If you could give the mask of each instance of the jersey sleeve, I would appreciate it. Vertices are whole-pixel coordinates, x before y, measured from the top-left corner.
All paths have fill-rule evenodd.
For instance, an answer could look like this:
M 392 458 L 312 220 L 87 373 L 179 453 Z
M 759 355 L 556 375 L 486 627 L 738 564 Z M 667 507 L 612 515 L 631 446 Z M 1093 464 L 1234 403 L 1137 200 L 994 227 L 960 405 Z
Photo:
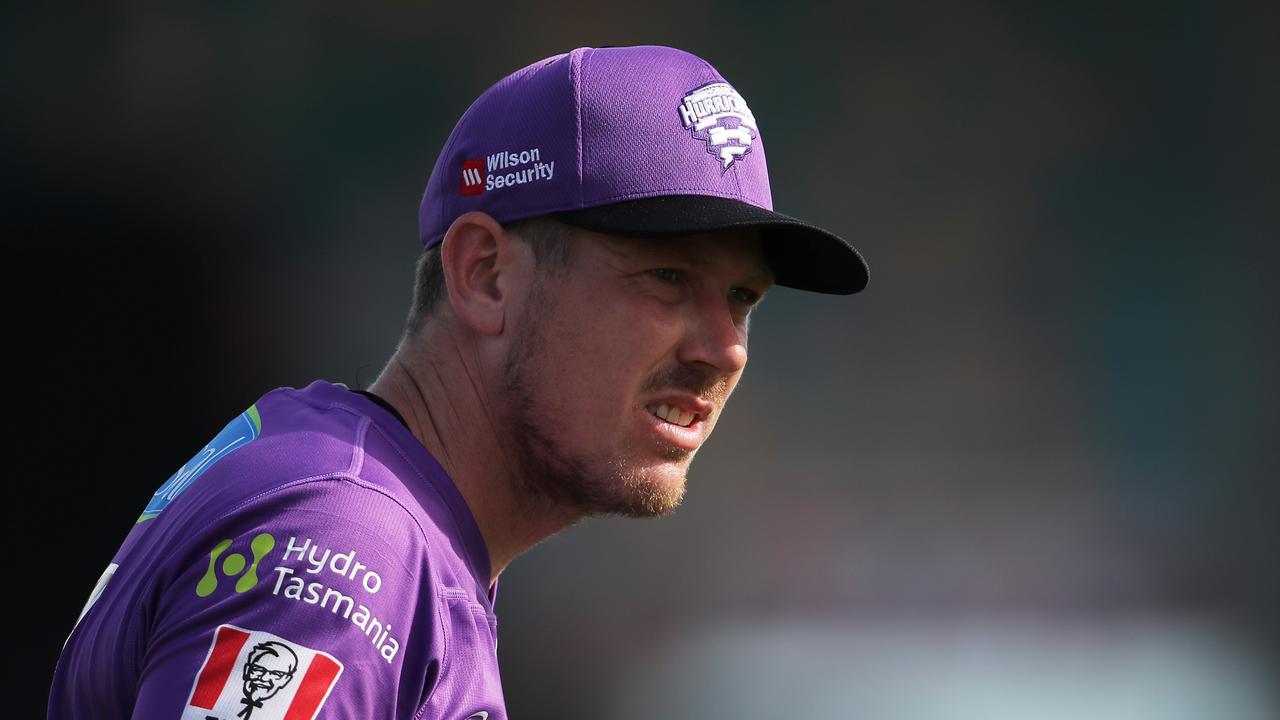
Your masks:
M 296 481 L 243 502 L 202 524 L 192 518 L 143 597 L 140 645 L 145 645 L 134 717 L 239 720 L 300 720 L 312 718 L 411 718 L 432 690 L 443 653 L 442 631 L 429 573 L 424 535 L 415 516 L 386 491 L 354 477 L 339 476 Z

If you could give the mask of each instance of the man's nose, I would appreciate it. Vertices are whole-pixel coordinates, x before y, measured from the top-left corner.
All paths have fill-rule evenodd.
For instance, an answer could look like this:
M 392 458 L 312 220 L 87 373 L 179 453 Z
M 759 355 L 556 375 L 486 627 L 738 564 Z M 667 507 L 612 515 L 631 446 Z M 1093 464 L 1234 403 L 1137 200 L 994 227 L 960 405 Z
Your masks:
M 686 332 L 677 353 L 677 360 L 687 363 L 703 363 L 711 366 L 726 374 L 735 374 L 742 371 L 747 361 L 747 327 L 738 324 L 727 297 L 708 296 L 699 299 L 686 321 Z

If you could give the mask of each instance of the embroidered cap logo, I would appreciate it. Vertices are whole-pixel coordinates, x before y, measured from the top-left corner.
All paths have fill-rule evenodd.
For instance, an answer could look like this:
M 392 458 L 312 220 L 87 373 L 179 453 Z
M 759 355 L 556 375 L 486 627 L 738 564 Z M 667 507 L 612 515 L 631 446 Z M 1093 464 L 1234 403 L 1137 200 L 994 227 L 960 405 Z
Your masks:
M 468 159 L 463 162 L 461 173 L 461 195 L 466 196 L 482 194 L 485 189 L 485 167 L 483 158 Z
M 756 120 L 742 96 L 727 83 L 717 82 L 702 86 L 686 94 L 682 100 L 679 111 L 684 126 L 689 129 L 693 137 L 706 143 L 708 153 L 718 157 L 721 164 L 722 175 L 736 161 L 748 154 L 758 134 Z

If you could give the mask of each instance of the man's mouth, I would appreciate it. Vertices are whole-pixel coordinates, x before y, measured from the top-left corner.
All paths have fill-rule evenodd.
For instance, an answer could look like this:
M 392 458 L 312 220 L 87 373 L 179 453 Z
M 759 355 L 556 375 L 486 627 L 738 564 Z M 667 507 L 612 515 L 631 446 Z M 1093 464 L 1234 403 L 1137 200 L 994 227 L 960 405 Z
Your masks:
M 684 427 L 688 427 L 699 416 L 693 412 L 672 407 L 665 404 L 658 405 L 649 405 L 646 409 L 652 414 L 660 418 L 669 423 Z

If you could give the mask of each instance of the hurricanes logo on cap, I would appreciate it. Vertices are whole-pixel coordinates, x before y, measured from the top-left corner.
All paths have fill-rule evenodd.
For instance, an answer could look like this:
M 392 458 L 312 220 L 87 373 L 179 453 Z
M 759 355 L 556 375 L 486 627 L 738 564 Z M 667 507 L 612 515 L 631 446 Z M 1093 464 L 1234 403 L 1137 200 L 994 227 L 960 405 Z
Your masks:
M 702 86 L 686 94 L 682 100 L 679 111 L 683 124 L 691 132 L 692 137 L 706 142 L 707 152 L 719 158 L 722 174 L 735 162 L 750 152 L 753 143 L 758 137 L 756 120 L 742 96 L 727 83 L 717 82 Z

